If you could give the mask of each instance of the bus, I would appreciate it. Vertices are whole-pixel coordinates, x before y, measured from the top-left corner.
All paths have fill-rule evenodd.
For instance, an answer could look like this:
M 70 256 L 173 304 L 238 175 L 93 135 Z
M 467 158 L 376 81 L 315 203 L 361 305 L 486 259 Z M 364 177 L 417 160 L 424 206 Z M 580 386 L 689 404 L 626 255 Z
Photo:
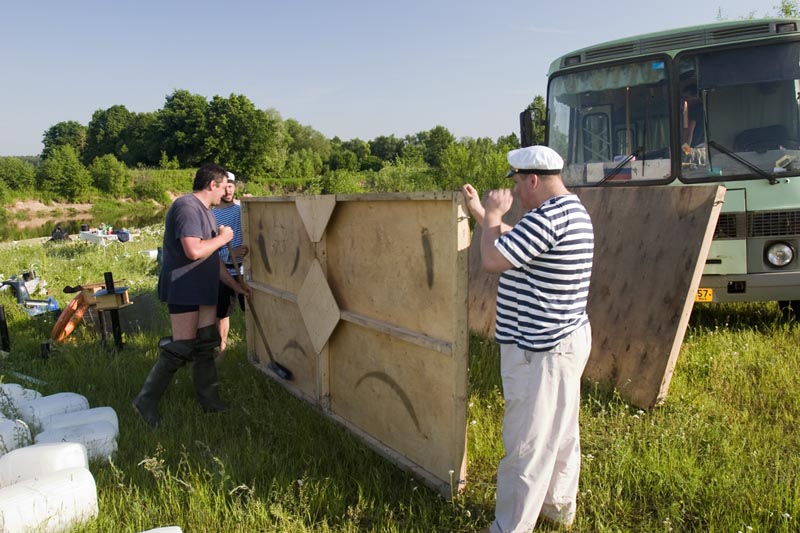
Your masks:
M 527 109 L 520 114 L 522 146 L 532 145 L 534 125 L 544 125 L 544 142 L 565 158 L 563 177 L 567 187 L 595 187 L 721 184 L 727 188 L 696 302 L 778 301 L 785 314 L 800 316 L 800 101 L 800 19 L 760 19 L 717 23 L 637 36 L 584 48 L 555 59 L 549 70 L 545 117 Z

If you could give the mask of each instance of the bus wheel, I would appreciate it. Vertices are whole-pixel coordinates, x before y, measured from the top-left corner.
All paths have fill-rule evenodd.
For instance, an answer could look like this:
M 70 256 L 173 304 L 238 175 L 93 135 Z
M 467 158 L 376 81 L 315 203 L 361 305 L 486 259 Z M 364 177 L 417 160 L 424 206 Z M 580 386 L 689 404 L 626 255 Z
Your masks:
M 782 316 L 785 321 L 795 320 L 796 321 L 800 321 L 800 300 L 794 300 L 788 301 L 779 301 L 778 303 Z

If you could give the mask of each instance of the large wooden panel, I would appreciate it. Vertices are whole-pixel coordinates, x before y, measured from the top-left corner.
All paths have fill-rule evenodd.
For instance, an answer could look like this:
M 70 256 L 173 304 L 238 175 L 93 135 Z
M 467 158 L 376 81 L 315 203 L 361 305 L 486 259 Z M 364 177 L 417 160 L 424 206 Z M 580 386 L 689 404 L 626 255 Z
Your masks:
M 578 189 L 578 194 L 592 217 L 595 231 L 595 259 L 589 297 L 588 310 L 593 332 L 593 348 L 583 377 L 616 387 L 624 399 L 637 406 L 649 408 L 665 400 L 711 241 L 724 194 L 723 187 L 705 187 L 620 187 Z M 496 292 L 498 276 L 482 272 L 480 265 L 480 229 L 475 230 L 470 255 L 470 329 L 489 337 L 493 336 Z M 516 202 L 505 221 L 513 225 L 524 214 Z
M 466 441 L 468 342 L 467 307 L 469 229 L 460 192 L 320 197 L 248 198 L 244 200 L 243 233 L 251 251 L 245 270 L 255 294 L 247 319 L 248 349 L 254 362 L 291 392 L 310 401 L 390 459 L 413 472 L 446 495 L 451 495 L 451 481 L 463 486 L 466 475 Z M 268 366 L 274 360 L 293 372 L 292 380 L 279 379 Z

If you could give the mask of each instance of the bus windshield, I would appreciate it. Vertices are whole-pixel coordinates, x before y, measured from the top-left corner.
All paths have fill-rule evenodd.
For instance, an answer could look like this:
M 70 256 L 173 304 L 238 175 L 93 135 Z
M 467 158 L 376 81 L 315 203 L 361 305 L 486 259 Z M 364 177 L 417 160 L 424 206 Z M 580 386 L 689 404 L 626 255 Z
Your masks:
M 784 43 L 721 49 L 714 51 L 686 51 L 673 60 L 670 56 L 559 74 L 551 76 L 548 94 L 548 143 L 565 158 L 564 179 L 568 186 L 599 185 L 615 183 L 664 184 L 679 176 L 684 183 L 764 178 L 774 183 L 777 178 L 800 175 L 800 42 Z
M 719 179 L 763 177 L 768 179 L 800 174 L 800 117 L 798 103 L 800 95 L 800 43 L 795 42 L 704 53 L 687 53 L 678 58 L 679 84 L 679 117 L 681 136 L 681 170 L 684 181 Z
M 548 96 L 549 144 L 565 158 L 563 177 L 567 186 L 600 184 L 615 181 L 634 181 L 649 180 L 662 182 L 670 177 L 670 152 L 668 78 L 665 60 L 650 60 L 556 76 L 551 79 Z

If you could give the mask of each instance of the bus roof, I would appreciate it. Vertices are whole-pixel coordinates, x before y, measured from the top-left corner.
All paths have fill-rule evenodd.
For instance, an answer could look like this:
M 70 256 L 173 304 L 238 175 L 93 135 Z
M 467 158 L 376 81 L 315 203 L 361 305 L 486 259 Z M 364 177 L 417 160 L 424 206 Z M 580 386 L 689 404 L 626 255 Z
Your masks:
M 640 35 L 606 42 L 589 47 L 583 48 L 562 56 L 552 62 L 547 76 L 563 69 L 648 54 L 670 52 L 674 53 L 689 48 L 694 48 L 761 39 L 787 34 L 797 34 L 800 29 L 800 19 L 776 18 L 764 18 L 715 23 Z

